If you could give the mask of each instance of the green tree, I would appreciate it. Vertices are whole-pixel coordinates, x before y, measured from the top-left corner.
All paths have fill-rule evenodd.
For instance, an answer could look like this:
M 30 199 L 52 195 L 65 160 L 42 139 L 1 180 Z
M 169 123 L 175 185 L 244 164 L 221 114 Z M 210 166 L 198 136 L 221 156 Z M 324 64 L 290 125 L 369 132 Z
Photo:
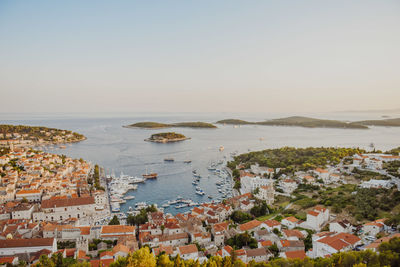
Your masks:
M 120 223 L 118 218 L 115 214 L 112 219 L 109 223 L 109 225 L 120 225 Z

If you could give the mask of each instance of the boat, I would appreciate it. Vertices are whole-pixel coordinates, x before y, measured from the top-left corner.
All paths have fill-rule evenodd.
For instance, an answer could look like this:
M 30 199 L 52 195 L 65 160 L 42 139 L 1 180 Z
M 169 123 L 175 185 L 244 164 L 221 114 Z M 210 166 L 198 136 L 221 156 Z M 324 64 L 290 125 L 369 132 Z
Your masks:
M 193 162 L 190 160 L 184 160 L 184 163 L 188 163 L 186 164 Z
M 145 179 L 143 178 L 138 177 L 134 177 L 130 179 L 130 182 L 135 183 L 141 183 L 145 182 Z
M 165 204 L 164 204 L 161 206 L 165 208 L 171 206 L 167 203 Z
M 156 173 L 148 173 L 141 175 L 144 177 L 142 178 L 150 179 L 154 179 L 158 177 L 158 174 Z
M 204 195 L 205 193 L 201 188 L 200 190 L 196 190 L 196 194 L 200 195 Z
M 167 162 L 174 162 L 174 158 L 170 157 L 166 158 L 164 158 L 164 161 Z
M 214 198 L 212 196 L 208 195 L 208 198 L 210 199 Z
M 124 200 L 128 200 L 135 199 L 135 196 L 128 196 L 124 197 Z

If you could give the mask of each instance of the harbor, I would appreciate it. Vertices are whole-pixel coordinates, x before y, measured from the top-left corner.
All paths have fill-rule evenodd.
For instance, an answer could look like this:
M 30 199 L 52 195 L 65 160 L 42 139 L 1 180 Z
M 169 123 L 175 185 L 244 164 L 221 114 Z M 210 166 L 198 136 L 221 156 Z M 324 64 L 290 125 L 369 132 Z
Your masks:
M 146 183 L 157 183 L 157 177 L 164 175 L 157 173 L 153 173 L 153 178 L 147 178 L 149 174 L 147 172 L 141 177 L 128 175 L 121 172 L 118 177 L 113 173 L 108 174 L 106 177 L 111 210 L 114 214 L 120 214 L 120 218 L 125 219 L 123 214 L 130 215 L 128 214 L 136 215 L 140 210 L 149 206 L 154 205 L 167 213 L 173 214 L 186 212 L 191 208 L 199 205 L 203 203 L 221 203 L 224 199 L 232 197 L 232 188 L 233 184 L 231 175 L 226 168 L 226 155 L 221 160 L 213 161 L 205 168 L 201 170 L 192 168 L 191 175 L 187 179 L 192 181 L 193 189 L 192 196 L 188 197 L 183 197 L 179 195 L 159 201 L 143 201 L 135 196 Z M 175 159 L 171 157 L 164 159 L 164 164 L 170 164 L 175 163 Z M 207 184 L 213 184 L 214 190 L 208 190 L 209 186 L 202 188 Z M 193 162 L 186 159 L 183 163 L 187 165 Z M 177 161 L 177 167 L 181 164 Z

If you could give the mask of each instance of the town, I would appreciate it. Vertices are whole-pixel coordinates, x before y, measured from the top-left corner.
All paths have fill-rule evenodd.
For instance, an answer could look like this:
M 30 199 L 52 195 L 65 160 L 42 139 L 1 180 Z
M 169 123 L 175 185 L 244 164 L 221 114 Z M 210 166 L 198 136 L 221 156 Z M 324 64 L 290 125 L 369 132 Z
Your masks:
M 130 214 L 123 220 L 110 211 L 109 192 L 106 181 L 96 176 L 97 168 L 84 160 L 38 151 L 29 146 L 8 141 L 3 143 L 0 159 L 0 264 L 9 266 L 18 264 L 43 266 L 57 255 L 67 264 L 86 263 L 90 266 L 122 266 L 126 259 L 139 251 L 146 250 L 153 258 L 166 257 L 172 261 L 180 260 L 204 263 L 216 257 L 229 257 L 244 264 L 265 263 L 278 259 L 297 260 L 327 258 L 341 252 L 370 250 L 377 253 L 381 244 L 400 237 L 398 229 L 400 200 L 400 157 L 398 149 L 386 153 L 346 150 L 335 162 L 325 159 L 327 165 L 315 167 L 302 162 L 280 168 L 273 166 L 262 166 L 255 160 L 242 161 L 244 156 L 235 157 L 228 165 L 236 182 L 233 197 L 225 199 L 221 202 L 213 201 L 198 204 L 188 212 L 174 215 L 166 213 L 154 206 L 148 206 L 134 214 Z M 301 163 L 303 168 L 292 168 Z

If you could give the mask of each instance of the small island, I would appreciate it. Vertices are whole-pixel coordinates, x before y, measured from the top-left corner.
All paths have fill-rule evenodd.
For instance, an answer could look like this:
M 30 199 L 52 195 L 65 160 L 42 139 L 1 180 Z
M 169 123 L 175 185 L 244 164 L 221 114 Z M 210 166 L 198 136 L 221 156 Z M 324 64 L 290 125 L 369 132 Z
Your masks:
M 146 141 L 160 143 L 166 143 L 183 141 L 189 139 L 191 139 L 185 136 L 185 135 L 173 132 L 165 132 L 163 133 L 159 133 L 151 135 L 151 137 L 147 139 L 144 140 Z
M 202 122 L 187 122 L 173 123 L 165 124 L 167 123 L 149 122 L 140 122 L 129 125 L 123 127 L 130 128 L 142 128 L 151 129 L 170 128 L 174 127 L 179 128 L 185 127 L 188 128 L 217 128 L 216 126 L 210 123 Z

